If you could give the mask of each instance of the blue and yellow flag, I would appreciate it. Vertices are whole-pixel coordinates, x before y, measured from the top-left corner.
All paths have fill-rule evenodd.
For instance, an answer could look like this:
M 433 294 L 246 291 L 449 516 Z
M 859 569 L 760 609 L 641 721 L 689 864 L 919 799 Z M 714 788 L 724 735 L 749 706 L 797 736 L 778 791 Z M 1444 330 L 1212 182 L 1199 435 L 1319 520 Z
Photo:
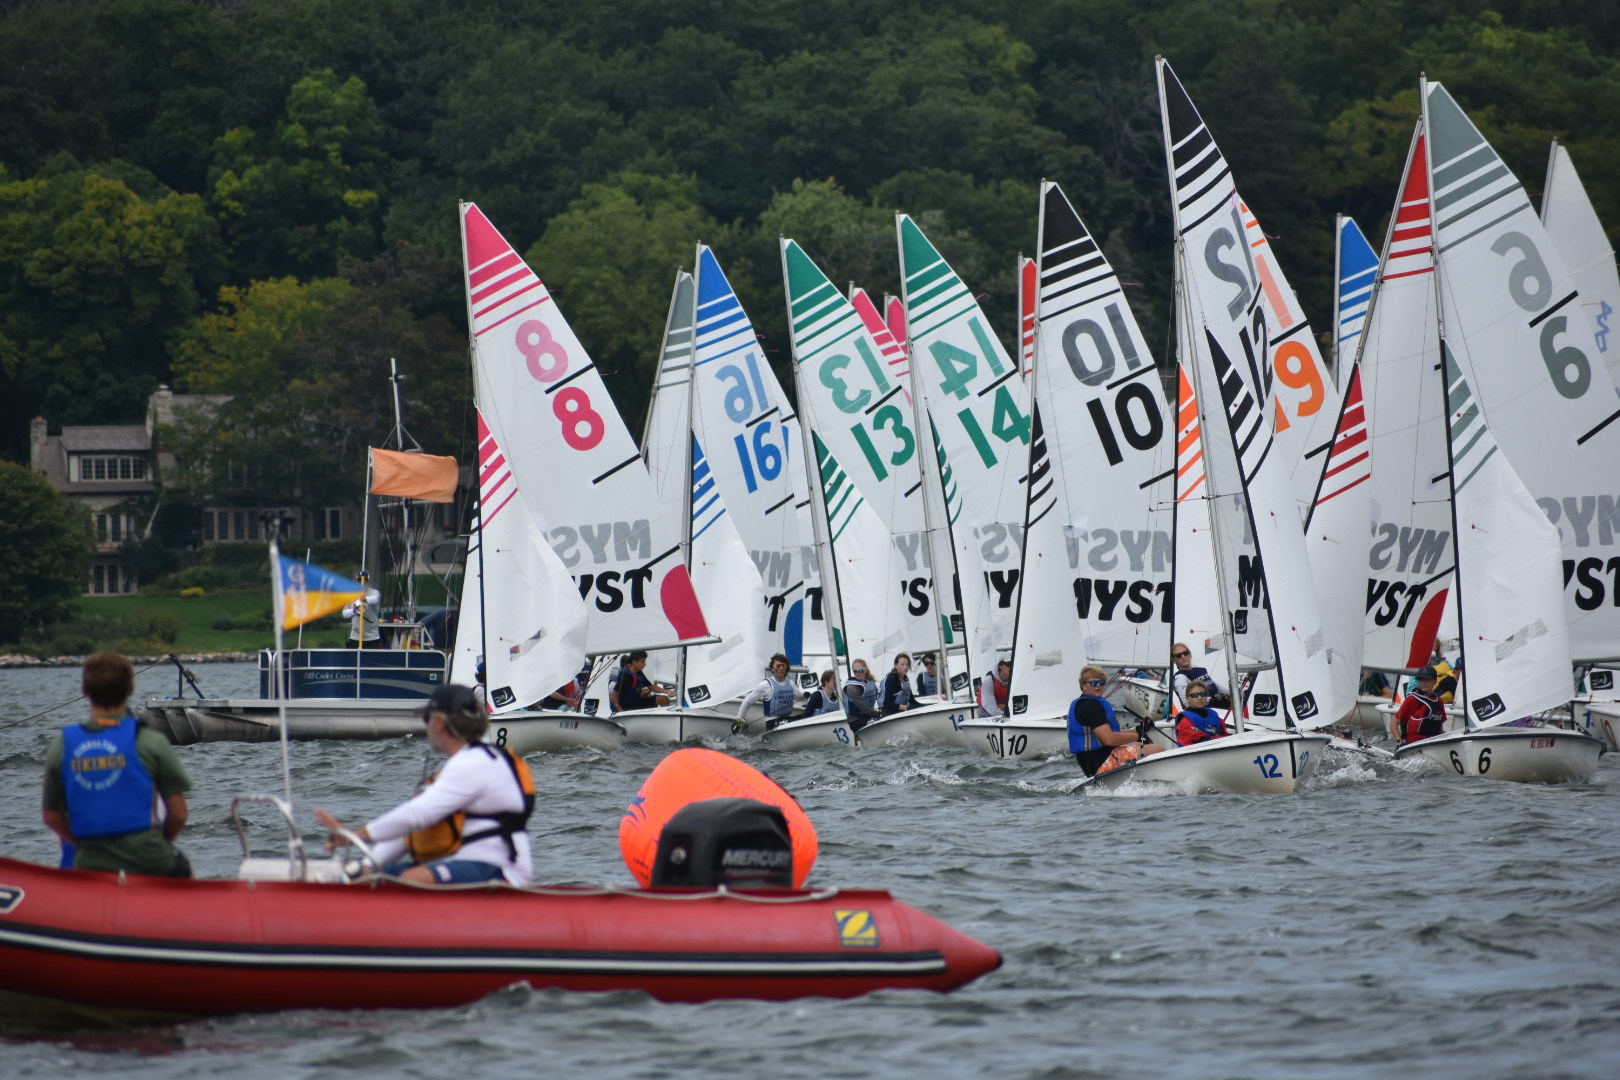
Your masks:
M 338 610 L 366 593 L 367 587 L 318 566 L 283 556 L 278 552 L 275 557 L 278 563 L 277 572 L 283 617 L 282 628 L 290 630 Z

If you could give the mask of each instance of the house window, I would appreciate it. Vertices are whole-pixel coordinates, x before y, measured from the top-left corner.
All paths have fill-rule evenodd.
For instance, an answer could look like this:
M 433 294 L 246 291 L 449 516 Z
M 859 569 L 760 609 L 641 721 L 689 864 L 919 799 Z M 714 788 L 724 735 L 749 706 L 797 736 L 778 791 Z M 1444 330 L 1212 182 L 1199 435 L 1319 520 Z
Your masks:
M 342 540 L 342 512 L 340 507 L 326 507 L 321 512 L 320 519 L 319 540 Z
M 147 462 L 143 456 L 79 456 L 77 472 L 79 481 L 106 480 L 144 480 L 147 474 Z
M 109 517 L 110 529 L 110 542 L 115 543 L 121 543 L 126 534 L 125 523 L 126 515 L 112 513 Z
M 105 566 L 99 563 L 92 566 L 92 592 L 99 595 L 105 593 Z

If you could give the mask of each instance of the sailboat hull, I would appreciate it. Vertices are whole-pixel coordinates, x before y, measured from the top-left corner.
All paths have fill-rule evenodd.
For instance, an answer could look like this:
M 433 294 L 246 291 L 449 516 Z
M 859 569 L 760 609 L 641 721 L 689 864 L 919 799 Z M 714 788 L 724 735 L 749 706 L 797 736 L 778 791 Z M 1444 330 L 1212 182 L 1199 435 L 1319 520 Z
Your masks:
M 837 712 L 813 716 L 785 723 L 764 733 L 763 739 L 768 746 L 781 751 L 793 751 L 829 747 L 851 747 L 859 744 L 855 731 L 848 718 Z
M 1119 680 L 1118 695 L 1120 703 L 1135 716 L 1145 719 L 1160 719 L 1166 716 L 1165 712 L 1168 695 L 1168 689 L 1163 683 L 1146 678 L 1129 677 Z
M 858 734 L 862 746 L 895 745 L 933 745 L 966 748 L 967 742 L 961 731 L 962 724 L 976 716 L 978 709 L 972 704 L 943 702 L 921 705 L 868 723 Z
M 1620 702 L 1612 701 L 1576 702 L 1576 729 L 1604 740 L 1609 750 L 1620 750 Z
M 614 721 L 573 711 L 517 711 L 492 717 L 488 740 L 503 746 L 520 756 L 543 752 L 555 752 L 585 748 L 606 751 L 616 750 L 625 739 L 625 729 Z
M 326 739 L 387 739 L 421 732 L 420 711 L 425 699 L 295 699 L 282 702 L 270 699 L 151 698 L 136 712 L 150 727 L 166 735 L 176 745 L 218 741 L 255 742 L 277 741 L 280 737 L 280 706 L 285 706 L 289 738 L 295 741 Z
M 1010 760 L 1042 760 L 1068 752 L 1067 722 L 1064 718 L 1042 717 L 988 717 L 968 720 L 959 726 L 969 751 L 977 755 Z
M 1500 726 L 1471 731 L 1448 733 L 1402 746 L 1395 751 L 1396 761 L 1424 757 L 1460 775 L 1517 782 L 1563 783 L 1588 781 L 1595 775 L 1599 757 L 1606 750 L 1602 739 L 1583 733 L 1543 727 L 1508 727 Z
M 1192 790 L 1247 794 L 1291 794 L 1314 773 L 1331 740 L 1326 735 L 1252 730 L 1151 755 L 1124 766 L 1088 779 L 1077 790 L 1117 790 L 1127 784 L 1163 784 Z
M 623 711 L 613 714 L 612 720 L 624 729 L 624 741 L 634 743 L 683 743 L 693 740 L 723 740 L 731 735 L 735 714 L 712 709 L 672 707 Z

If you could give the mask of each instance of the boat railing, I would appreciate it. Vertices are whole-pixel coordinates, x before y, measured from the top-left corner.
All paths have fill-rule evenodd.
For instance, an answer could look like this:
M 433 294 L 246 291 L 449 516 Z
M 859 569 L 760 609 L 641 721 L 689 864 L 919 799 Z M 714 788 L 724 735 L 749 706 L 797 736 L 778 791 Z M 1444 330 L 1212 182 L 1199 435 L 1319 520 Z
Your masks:
M 234 797 L 231 806 L 231 816 L 241 847 L 244 863 L 251 858 L 251 851 L 241 816 L 241 807 L 250 804 L 273 805 L 280 813 L 288 828 L 288 857 L 289 869 L 296 864 L 298 872 L 294 880 L 305 880 L 308 875 L 308 856 L 301 833 L 296 824 L 290 804 L 282 798 L 267 794 L 250 794 Z

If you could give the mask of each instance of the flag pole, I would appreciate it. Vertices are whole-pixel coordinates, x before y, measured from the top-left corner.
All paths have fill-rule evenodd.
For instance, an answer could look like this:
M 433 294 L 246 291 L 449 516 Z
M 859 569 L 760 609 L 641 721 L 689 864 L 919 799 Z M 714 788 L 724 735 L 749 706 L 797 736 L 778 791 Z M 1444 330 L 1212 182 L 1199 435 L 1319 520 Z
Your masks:
M 283 628 L 286 615 L 282 568 L 278 539 L 273 533 L 270 542 L 270 558 L 273 588 L 273 613 L 275 660 L 273 671 L 275 678 L 274 696 L 277 700 L 284 785 L 284 796 L 290 815 L 293 802 L 290 768 L 290 758 L 285 687 L 285 660 Z

